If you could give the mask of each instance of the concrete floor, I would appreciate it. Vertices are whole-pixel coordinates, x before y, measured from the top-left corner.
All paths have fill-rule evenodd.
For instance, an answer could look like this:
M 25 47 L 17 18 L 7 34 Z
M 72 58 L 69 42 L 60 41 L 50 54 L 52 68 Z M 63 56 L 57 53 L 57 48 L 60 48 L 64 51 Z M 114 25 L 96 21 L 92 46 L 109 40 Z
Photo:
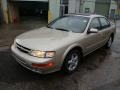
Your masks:
M 11 55 L 11 53 L 9 50 L 1 51 L 0 52 L 0 90 L 120 90 L 120 28 L 119 21 L 117 27 L 117 32 L 114 43 L 113 44 L 111 49 L 109 50 L 103 49 L 105 48 L 100 48 L 100 49 L 85 57 L 83 61 L 80 66 L 78 71 L 71 75 L 65 75 L 60 72 L 58 72 L 46 75 L 40 75 L 32 72 L 20 66 Z
M 28 21 L 24 21 L 20 23 L 15 24 L 3 25 L 0 26 L 0 47 L 3 46 L 10 46 L 13 42 L 14 38 L 18 35 L 29 30 L 36 29 L 34 28 L 39 28 L 43 26 L 47 25 L 47 21 L 43 20 L 30 20 Z

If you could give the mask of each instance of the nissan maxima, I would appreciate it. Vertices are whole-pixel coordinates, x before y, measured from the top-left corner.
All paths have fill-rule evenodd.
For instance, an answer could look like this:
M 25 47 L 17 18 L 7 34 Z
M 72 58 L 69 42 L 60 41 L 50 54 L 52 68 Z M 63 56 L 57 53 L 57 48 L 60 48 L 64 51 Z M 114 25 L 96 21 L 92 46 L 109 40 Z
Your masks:
M 67 73 L 72 73 L 78 69 L 79 64 L 81 61 L 83 56 L 85 56 L 98 49 L 99 48 L 103 47 L 110 48 L 113 42 L 116 31 L 115 24 L 111 22 L 105 17 L 101 15 L 92 14 L 88 15 L 81 14 L 79 15 L 67 15 L 60 17 L 55 20 L 51 22 L 45 27 L 40 28 L 29 31 L 22 34 L 16 37 L 12 46 L 11 47 L 12 53 L 18 63 L 22 65 L 24 67 L 35 72 L 42 74 L 46 74 L 61 70 Z

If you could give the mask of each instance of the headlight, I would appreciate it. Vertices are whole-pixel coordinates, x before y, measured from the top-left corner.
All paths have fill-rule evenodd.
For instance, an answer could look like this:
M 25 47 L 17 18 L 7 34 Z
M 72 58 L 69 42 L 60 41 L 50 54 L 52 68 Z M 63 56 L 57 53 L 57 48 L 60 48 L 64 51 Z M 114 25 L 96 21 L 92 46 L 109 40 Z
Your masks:
M 30 54 L 30 55 L 41 58 L 51 58 L 55 56 L 55 52 L 53 51 L 44 51 L 34 50 L 36 51 L 32 51 Z
M 45 52 L 41 51 L 39 51 L 35 50 L 37 51 L 32 51 L 30 54 L 33 56 L 41 58 L 44 58 L 45 56 Z

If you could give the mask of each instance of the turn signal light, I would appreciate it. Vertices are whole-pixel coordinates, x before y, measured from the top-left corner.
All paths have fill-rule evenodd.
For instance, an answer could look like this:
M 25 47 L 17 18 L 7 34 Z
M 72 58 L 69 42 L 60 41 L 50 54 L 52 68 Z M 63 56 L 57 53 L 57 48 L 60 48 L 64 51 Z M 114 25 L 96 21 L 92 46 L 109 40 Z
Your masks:
M 52 62 L 50 62 L 46 64 L 37 64 L 33 63 L 32 66 L 32 67 L 37 68 L 49 68 L 54 66 L 54 63 Z

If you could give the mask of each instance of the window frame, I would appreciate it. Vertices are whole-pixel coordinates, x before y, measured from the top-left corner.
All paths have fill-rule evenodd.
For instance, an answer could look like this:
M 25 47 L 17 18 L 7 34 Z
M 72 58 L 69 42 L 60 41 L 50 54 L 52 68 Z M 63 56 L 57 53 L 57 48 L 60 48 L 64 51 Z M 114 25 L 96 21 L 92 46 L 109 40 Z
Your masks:
M 101 27 L 101 30 L 103 30 L 111 26 L 109 19 L 108 21 L 107 18 L 103 17 L 99 17 L 98 16 Z M 102 22 L 101 22 L 100 18 L 104 18 L 107 22 L 108 25 L 104 26 L 102 26 Z
M 89 31 L 91 28 L 90 27 L 92 23 L 92 22 L 94 19 L 98 19 L 99 25 L 99 30 L 97 27 L 96 30 L 97 28 L 99 32 L 101 29 L 101 24 L 99 20 L 99 17 L 96 17 L 92 18 L 92 19 L 89 25 Z

